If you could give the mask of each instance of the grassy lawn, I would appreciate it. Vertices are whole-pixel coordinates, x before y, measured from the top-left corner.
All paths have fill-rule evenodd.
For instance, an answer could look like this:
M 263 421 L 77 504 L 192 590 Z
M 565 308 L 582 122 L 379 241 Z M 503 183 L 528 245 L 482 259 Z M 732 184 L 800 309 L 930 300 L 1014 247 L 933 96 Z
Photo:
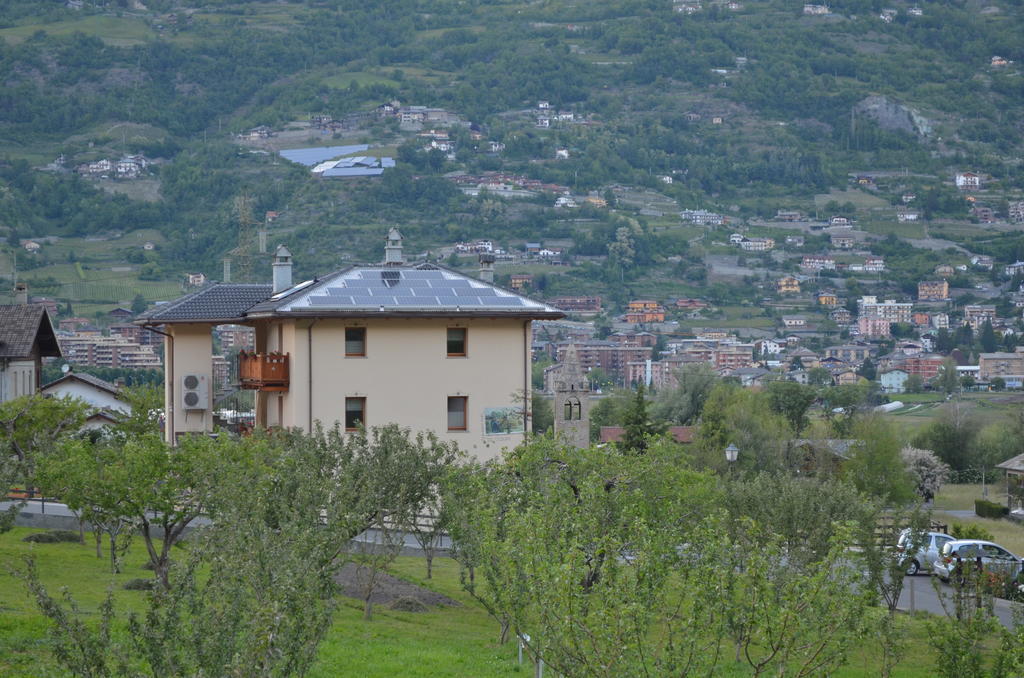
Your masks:
M 10 44 L 18 44 L 40 30 L 55 36 L 65 36 L 77 32 L 81 32 L 87 35 L 98 37 L 108 44 L 116 46 L 129 46 L 141 44 L 155 35 L 146 22 L 136 18 L 104 16 L 87 16 L 80 19 L 41 24 L 27 24 L 4 29 L 0 29 L 0 37 Z
M 841 190 L 833 189 L 827 194 L 819 194 L 815 195 L 814 200 L 815 207 L 822 208 L 830 202 L 835 201 L 841 205 L 847 202 L 853 203 L 858 210 L 862 210 L 881 207 L 890 207 L 888 202 L 878 197 L 857 189 L 851 189 Z M 827 217 L 831 215 L 823 215 Z
M 925 237 L 924 224 L 911 222 L 900 223 L 894 219 L 865 219 L 860 222 L 860 228 L 870 233 L 881 235 L 885 235 L 894 234 L 902 238 L 921 239 Z
M 461 606 L 422 613 L 395 612 L 378 605 L 373 622 L 363 622 L 361 603 L 347 598 L 340 601 L 332 626 L 320 648 L 319 660 L 311 674 L 315 678 L 354 675 L 367 678 L 462 676 L 493 678 L 528 675 L 532 668 L 517 666 L 515 644 L 497 645 L 498 625 L 471 598 L 461 591 L 455 562 L 442 558 L 435 561 L 435 577 L 426 581 L 423 560 L 416 558 L 400 558 L 391 573 L 440 592 L 460 602 Z M 86 544 L 26 544 L 20 540 L 34 530 L 17 528 L 0 536 L 0 560 L 10 567 L 0 569 L 0 674 L 8 678 L 39 678 L 64 675 L 53 661 L 46 635 L 48 623 L 38 614 L 23 585 L 10 571 L 21 566 L 24 555 L 33 555 L 43 582 L 53 594 L 66 585 L 86 615 L 95 614 L 108 587 L 113 587 L 118 611 L 142 611 L 145 594 L 120 589 L 125 580 L 149 575 L 142 567 L 145 549 L 139 539 L 132 543 L 122 575 L 110 575 L 106 559 L 97 559 L 88 534 Z M 934 652 L 928 647 L 924 616 L 916 615 L 907 619 L 908 653 L 893 675 L 914 678 L 933 675 Z M 833 675 L 849 677 L 878 674 L 878 650 L 868 641 L 850 652 L 848 664 Z M 723 675 L 746 676 L 750 673 L 741 666 L 721 666 Z

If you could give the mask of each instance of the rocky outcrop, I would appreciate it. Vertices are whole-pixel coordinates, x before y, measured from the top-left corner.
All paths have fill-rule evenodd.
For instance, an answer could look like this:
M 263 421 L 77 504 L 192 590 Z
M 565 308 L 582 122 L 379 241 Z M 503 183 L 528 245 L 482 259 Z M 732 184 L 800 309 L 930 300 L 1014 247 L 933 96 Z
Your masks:
M 892 100 L 884 96 L 869 96 L 855 105 L 854 111 L 857 115 L 869 118 L 884 130 L 902 132 L 913 135 L 925 137 L 930 135 L 932 131 L 932 123 L 917 111 Z

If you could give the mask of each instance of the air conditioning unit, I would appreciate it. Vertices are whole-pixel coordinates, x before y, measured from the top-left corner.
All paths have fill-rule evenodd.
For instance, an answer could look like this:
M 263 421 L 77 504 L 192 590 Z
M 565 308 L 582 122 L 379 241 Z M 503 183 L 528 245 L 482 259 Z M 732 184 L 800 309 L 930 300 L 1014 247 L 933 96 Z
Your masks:
M 182 376 L 181 381 L 181 402 L 183 410 L 205 410 L 209 408 L 209 376 L 200 374 L 187 374 Z

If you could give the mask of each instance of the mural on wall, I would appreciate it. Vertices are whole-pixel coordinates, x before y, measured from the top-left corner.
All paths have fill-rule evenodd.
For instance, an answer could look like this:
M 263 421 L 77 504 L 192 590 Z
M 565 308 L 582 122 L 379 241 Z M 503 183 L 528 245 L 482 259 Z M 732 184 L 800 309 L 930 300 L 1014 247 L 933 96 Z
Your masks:
M 519 407 L 504 407 L 500 408 L 484 408 L 484 431 L 485 435 L 512 434 L 525 432 L 523 412 Z

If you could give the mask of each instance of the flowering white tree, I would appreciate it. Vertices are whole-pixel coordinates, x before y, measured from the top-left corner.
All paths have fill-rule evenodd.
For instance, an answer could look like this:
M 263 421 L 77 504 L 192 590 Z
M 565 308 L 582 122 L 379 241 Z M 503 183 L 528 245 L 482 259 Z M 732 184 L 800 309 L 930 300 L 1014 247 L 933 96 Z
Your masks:
M 950 467 L 939 459 L 933 451 L 906 446 L 902 449 L 901 456 L 902 460 L 915 485 L 916 492 L 927 502 L 931 501 L 944 483 L 949 479 Z

